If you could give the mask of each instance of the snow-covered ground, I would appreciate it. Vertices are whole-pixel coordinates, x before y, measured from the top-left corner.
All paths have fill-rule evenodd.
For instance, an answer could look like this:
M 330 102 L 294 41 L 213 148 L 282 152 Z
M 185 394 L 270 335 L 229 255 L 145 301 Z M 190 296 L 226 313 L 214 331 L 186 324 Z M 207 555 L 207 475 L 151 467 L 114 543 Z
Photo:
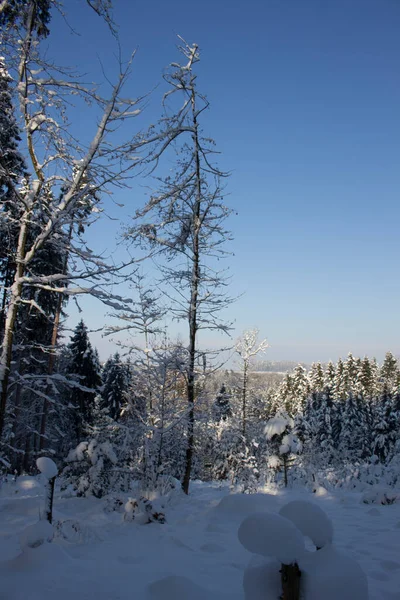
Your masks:
M 374 505 L 361 503 L 361 495 L 356 493 L 341 493 L 317 495 L 299 491 L 277 492 L 250 495 L 234 494 L 216 484 L 192 482 L 190 498 L 177 493 L 165 507 L 167 522 L 143 525 L 123 520 L 122 512 L 105 512 L 106 499 L 61 498 L 56 491 L 54 521 L 64 520 L 62 532 L 58 532 L 52 543 L 45 543 L 38 547 L 21 549 L 27 542 L 26 528 L 38 521 L 39 511 L 43 509 L 43 488 L 35 478 L 21 477 L 17 483 L 4 485 L 0 493 L 0 600 L 11 600 L 157 600 L 244 600 L 243 574 L 252 556 L 238 541 L 238 529 L 244 518 L 256 512 L 268 511 L 278 513 L 282 506 L 295 499 L 311 500 L 319 505 L 332 519 L 334 544 L 339 549 L 358 561 L 368 578 L 370 600 L 400 600 L 400 504 Z

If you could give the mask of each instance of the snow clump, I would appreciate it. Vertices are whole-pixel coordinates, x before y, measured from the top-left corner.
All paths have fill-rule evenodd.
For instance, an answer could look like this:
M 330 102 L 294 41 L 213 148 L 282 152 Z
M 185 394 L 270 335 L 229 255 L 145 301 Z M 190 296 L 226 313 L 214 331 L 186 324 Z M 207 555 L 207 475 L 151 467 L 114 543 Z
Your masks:
M 322 548 L 333 541 L 333 526 L 331 521 L 324 511 L 317 505 L 307 501 L 300 500 L 296 500 L 290 502 L 281 508 L 279 514 L 289 520 L 306 536 L 310 538 L 317 548 Z
M 36 460 L 36 464 L 38 469 L 47 479 L 51 479 L 58 475 L 58 470 L 56 465 L 53 460 L 47 457 L 41 457 Z
M 278 559 L 282 564 L 291 564 L 297 561 L 304 552 L 304 539 L 300 531 L 291 521 L 280 515 L 266 512 L 264 513 L 256 513 L 246 518 L 239 527 L 238 534 L 240 543 L 250 552 L 264 556 Z

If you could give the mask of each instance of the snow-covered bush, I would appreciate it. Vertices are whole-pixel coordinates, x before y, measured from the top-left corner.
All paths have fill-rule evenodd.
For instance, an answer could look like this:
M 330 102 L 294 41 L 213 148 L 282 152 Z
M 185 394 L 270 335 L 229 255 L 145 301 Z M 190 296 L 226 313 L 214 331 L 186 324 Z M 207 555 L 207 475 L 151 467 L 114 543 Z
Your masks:
M 373 504 L 388 505 L 400 502 L 400 490 L 394 490 L 389 488 L 385 488 L 380 486 L 371 486 L 371 488 L 366 490 L 363 494 L 362 498 L 362 502 L 366 504 Z
M 66 460 L 67 465 L 63 472 L 63 487 L 66 488 L 68 484 L 72 483 L 77 492 L 78 496 L 87 496 L 92 495 L 98 498 L 102 497 L 112 490 L 114 491 L 118 490 L 121 478 L 119 472 L 115 467 L 118 461 L 116 454 L 112 446 L 109 442 L 98 442 L 95 438 L 88 442 L 81 442 L 76 449 L 70 451 Z
M 107 498 L 104 507 L 104 512 L 107 513 L 120 512 L 124 512 L 124 502 L 121 498 L 112 496 Z
M 166 520 L 164 511 L 165 509 L 163 502 L 161 499 L 150 500 L 144 497 L 140 497 L 139 499 L 133 498 L 129 498 L 125 505 L 124 521 L 129 522 L 133 521 L 138 524 L 148 524 L 154 522 L 164 524 Z

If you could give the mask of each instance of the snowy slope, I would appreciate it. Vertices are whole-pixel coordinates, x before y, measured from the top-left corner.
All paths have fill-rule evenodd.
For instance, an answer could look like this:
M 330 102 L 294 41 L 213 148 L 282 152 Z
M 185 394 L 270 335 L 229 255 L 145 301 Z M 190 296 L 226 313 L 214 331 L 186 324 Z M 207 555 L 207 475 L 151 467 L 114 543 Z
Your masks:
M 39 511 L 43 505 L 42 489 L 33 478 L 21 478 L 18 483 L 4 486 L 0 495 L 0 600 L 70 600 L 74 598 L 81 600 L 177 600 L 244 600 L 243 573 L 253 556 L 239 544 L 237 530 L 243 519 L 255 512 L 265 511 L 278 512 L 283 505 L 293 499 L 311 499 L 320 505 L 333 521 L 335 546 L 357 560 L 368 576 L 371 600 L 400 600 L 400 505 L 374 506 L 362 504 L 360 494 L 326 495 L 318 498 L 307 493 L 292 492 L 251 495 L 228 495 L 228 491 L 215 484 L 193 483 L 191 497 L 180 496 L 166 507 L 167 524 L 141 525 L 123 521 L 120 513 L 104 512 L 105 500 L 55 497 L 55 519 L 67 520 L 63 527 L 65 540 L 59 534 L 51 544 L 46 543 L 38 548 L 28 548 L 21 554 L 20 538 L 22 530 L 38 521 Z

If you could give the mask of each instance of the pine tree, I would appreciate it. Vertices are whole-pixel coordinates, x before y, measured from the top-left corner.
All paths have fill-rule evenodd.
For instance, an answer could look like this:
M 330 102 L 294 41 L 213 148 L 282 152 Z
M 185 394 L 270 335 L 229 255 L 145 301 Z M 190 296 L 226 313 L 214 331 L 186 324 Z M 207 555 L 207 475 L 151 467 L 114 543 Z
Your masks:
M 101 384 L 100 367 L 97 355 L 90 342 L 87 328 L 82 319 L 75 329 L 68 348 L 69 354 L 68 373 L 75 378 L 77 385 L 70 391 L 70 399 L 75 408 L 74 414 L 76 437 L 78 442 L 81 441 L 86 427 L 92 425 L 94 420 L 95 396 Z

